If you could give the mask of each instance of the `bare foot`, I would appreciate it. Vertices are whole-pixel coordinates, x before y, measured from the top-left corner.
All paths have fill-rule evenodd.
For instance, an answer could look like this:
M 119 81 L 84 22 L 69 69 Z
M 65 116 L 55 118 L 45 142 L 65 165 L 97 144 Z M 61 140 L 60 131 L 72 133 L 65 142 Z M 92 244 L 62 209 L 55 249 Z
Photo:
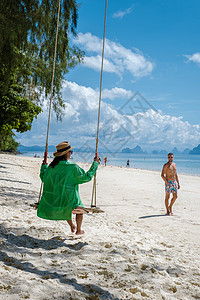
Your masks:
M 76 230 L 76 227 L 73 223 L 71 227 L 70 225 L 71 229 L 71 231 L 73 234 Z
M 71 229 L 71 231 L 73 234 L 76 230 L 76 227 L 72 221 L 73 220 L 67 220 L 67 222 L 69 225 Z
M 76 231 L 76 235 L 83 235 L 85 233 L 84 230 L 79 230 L 81 231 Z
M 173 215 L 172 211 L 172 207 L 169 207 L 169 215 L 172 216 Z
M 170 211 L 168 207 L 166 214 L 166 215 L 170 215 Z

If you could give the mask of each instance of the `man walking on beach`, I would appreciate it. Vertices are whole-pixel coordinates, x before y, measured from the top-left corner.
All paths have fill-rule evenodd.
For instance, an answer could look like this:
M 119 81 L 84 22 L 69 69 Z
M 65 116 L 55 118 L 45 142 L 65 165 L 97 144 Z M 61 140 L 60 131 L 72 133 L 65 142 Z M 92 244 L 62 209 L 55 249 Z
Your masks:
M 177 198 L 177 189 L 180 189 L 180 186 L 176 169 L 176 165 L 177 164 L 173 163 L 174 156 L 173 153 L 169 153 L 168 156 L 168 162 L 165 164 L 164 164 L 161 175 L 162 178 L 165 182 L 165 203 L 167 214 L 168 215 L 172 215 L 172 207 L 174 203 Z M 170 193 L 174 194 L 173 195 L 170 205 L 169 204 Z

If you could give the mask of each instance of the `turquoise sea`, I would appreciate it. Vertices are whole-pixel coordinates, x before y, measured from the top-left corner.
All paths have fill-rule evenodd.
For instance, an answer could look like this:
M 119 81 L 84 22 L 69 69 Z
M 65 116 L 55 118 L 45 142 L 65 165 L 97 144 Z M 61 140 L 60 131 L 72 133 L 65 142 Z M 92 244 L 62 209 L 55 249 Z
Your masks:
M 107 155 L 107 165 L 120 166 L 126 167 L 126 163 L 129 158 L 130 164 L 130 168 L 143 169 L 151 170 L 160 171 L 162 170 L 162 166 L 167 162 L 167 155 L 153 154 L 145 154 L 123 153 L 99 153 L 103 165 L 104 161 L 103 158 Z M 186 155 L 178 154 L 174 156 L 174 161 L 176 164 L 178 173 L 183 174 L 187 174 L 196 175 L 200 176 L 200 155 Z M 93 161 L 94 153 L 82 152 L 73 152 L 72 159 L 76 162 L 87 162 L 89 163 Z M 43 157 L 43 152 L 26 152 L 21 155 L 26 156 L 32 157 L 35 155 Z M 49 152 L 49 156 L 53 156 L 53 154 Z

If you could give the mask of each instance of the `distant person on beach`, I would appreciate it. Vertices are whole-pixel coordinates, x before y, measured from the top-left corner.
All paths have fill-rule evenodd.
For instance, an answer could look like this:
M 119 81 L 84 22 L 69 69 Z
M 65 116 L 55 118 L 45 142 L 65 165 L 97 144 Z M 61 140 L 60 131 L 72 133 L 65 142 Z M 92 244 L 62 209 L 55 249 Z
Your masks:
M 130 167 L 130 164 L 128 159 L 127 162 L 126 167 Z
M 92 165 L 88 171 L 86 172 L 73 162 L 70 162 L 69 160 L 72 153 L 72 148 L 68 142 L 62 142 L 56 146 L 57 150 L 54 153 L 54 157 L 55 157 L 49 166 L 43 162 L 40 172 L 40 178 L 44 184 L 42 197 L 38 207 L 37 213 L 38 217 L 50 220 L 67 220 L 72 232 L 77 235 L 84 234 L 84 232 L 81 228 L 83 217 L 83 210 L 79 207 L 84 207 L 80 197 L 78 189 L 78 185 L 90 181 L 96 172 L 100 161 L 99 157 L 94 158 Z M 76 214 L 76 227 L 72 220 L 72 212 Z
M 161 176 L 165 183 L 165 198 L 166 214 L 168 215 L 172 215 L 172 207 L 174 203 L 177 198 L 177 190 L 180 189 L 180 186 L 176 169 L 176 165 L 177 164 L 173 163 L 174 156 L 173 153 L 169 153 L 168 156 L 168 162 L 164 164 L 162 171 Z M 172 193 L 173 197 L 172 197 L 170 205 L 169 204 L 170 193 Z
M 106 158 L 105 156 L 104 161 L 105 167 L 107 163 L 107 156 Z

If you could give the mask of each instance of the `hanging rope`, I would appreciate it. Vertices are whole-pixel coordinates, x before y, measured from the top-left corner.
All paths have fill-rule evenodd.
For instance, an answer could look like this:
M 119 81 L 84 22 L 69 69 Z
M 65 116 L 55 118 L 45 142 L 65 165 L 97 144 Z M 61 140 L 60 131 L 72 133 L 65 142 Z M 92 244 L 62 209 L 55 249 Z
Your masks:
M 50 121 L 51 110 L 53 95 L 54 76 L 55 70 L 56 55 L 57 49 L 58 31 L 59 27 L 59 18 L 60 12 L 61 0 L 59 0 L 58 12 L 57 23 L 56 34 L 55 45 L 54 54 L 53 69 L 52 74 L 51 91 L 50 98 L 49 109 L 48 124 L 47 129 L 46 144 L 44 157 L 44 161 L 47 163 L 48 144 L 49 131 Z
M 47 163 L 48 147 L 49 130 L 50 124 L 51 109 L 53 96 L 54 77 L 55 71 L 55 64 L 56 60 L 57 46 L 58 35 L 59 23 L 60 10 L 61 4 L 61 0 L 59 0 L 58 12 L 57 21 L 56 35 L 55 44 L 54 54 L 53 67 L 52 74 L 51 91 L 50 97 L 49 108 L 48 123 L 47 128 L 46 143 L 44 155 L 44 162 Z M 39 201 L 37 202 L 40 202 L 42 191 L 43 184 L 41 182 L 41 186 L 39 196 Z
M 106 22 L 107 8 L 107 0 L 106 0 L 105 9 L 104 27 L 103 42 L 102 56 L 101 69 L 100 87 L 99 100 L 98 116 L 97 129 L 96 146 L 95 158 L 98 154 L 98 148 L 99 136 L 99 132 L 100 116 L 101 100 L 102 86 L 103 68 L 104 55 L 105 39 Z M 96 207 L 96 174 L 96 172 L 94 176 L 93 187 L 92 194 L 91 207 Z

